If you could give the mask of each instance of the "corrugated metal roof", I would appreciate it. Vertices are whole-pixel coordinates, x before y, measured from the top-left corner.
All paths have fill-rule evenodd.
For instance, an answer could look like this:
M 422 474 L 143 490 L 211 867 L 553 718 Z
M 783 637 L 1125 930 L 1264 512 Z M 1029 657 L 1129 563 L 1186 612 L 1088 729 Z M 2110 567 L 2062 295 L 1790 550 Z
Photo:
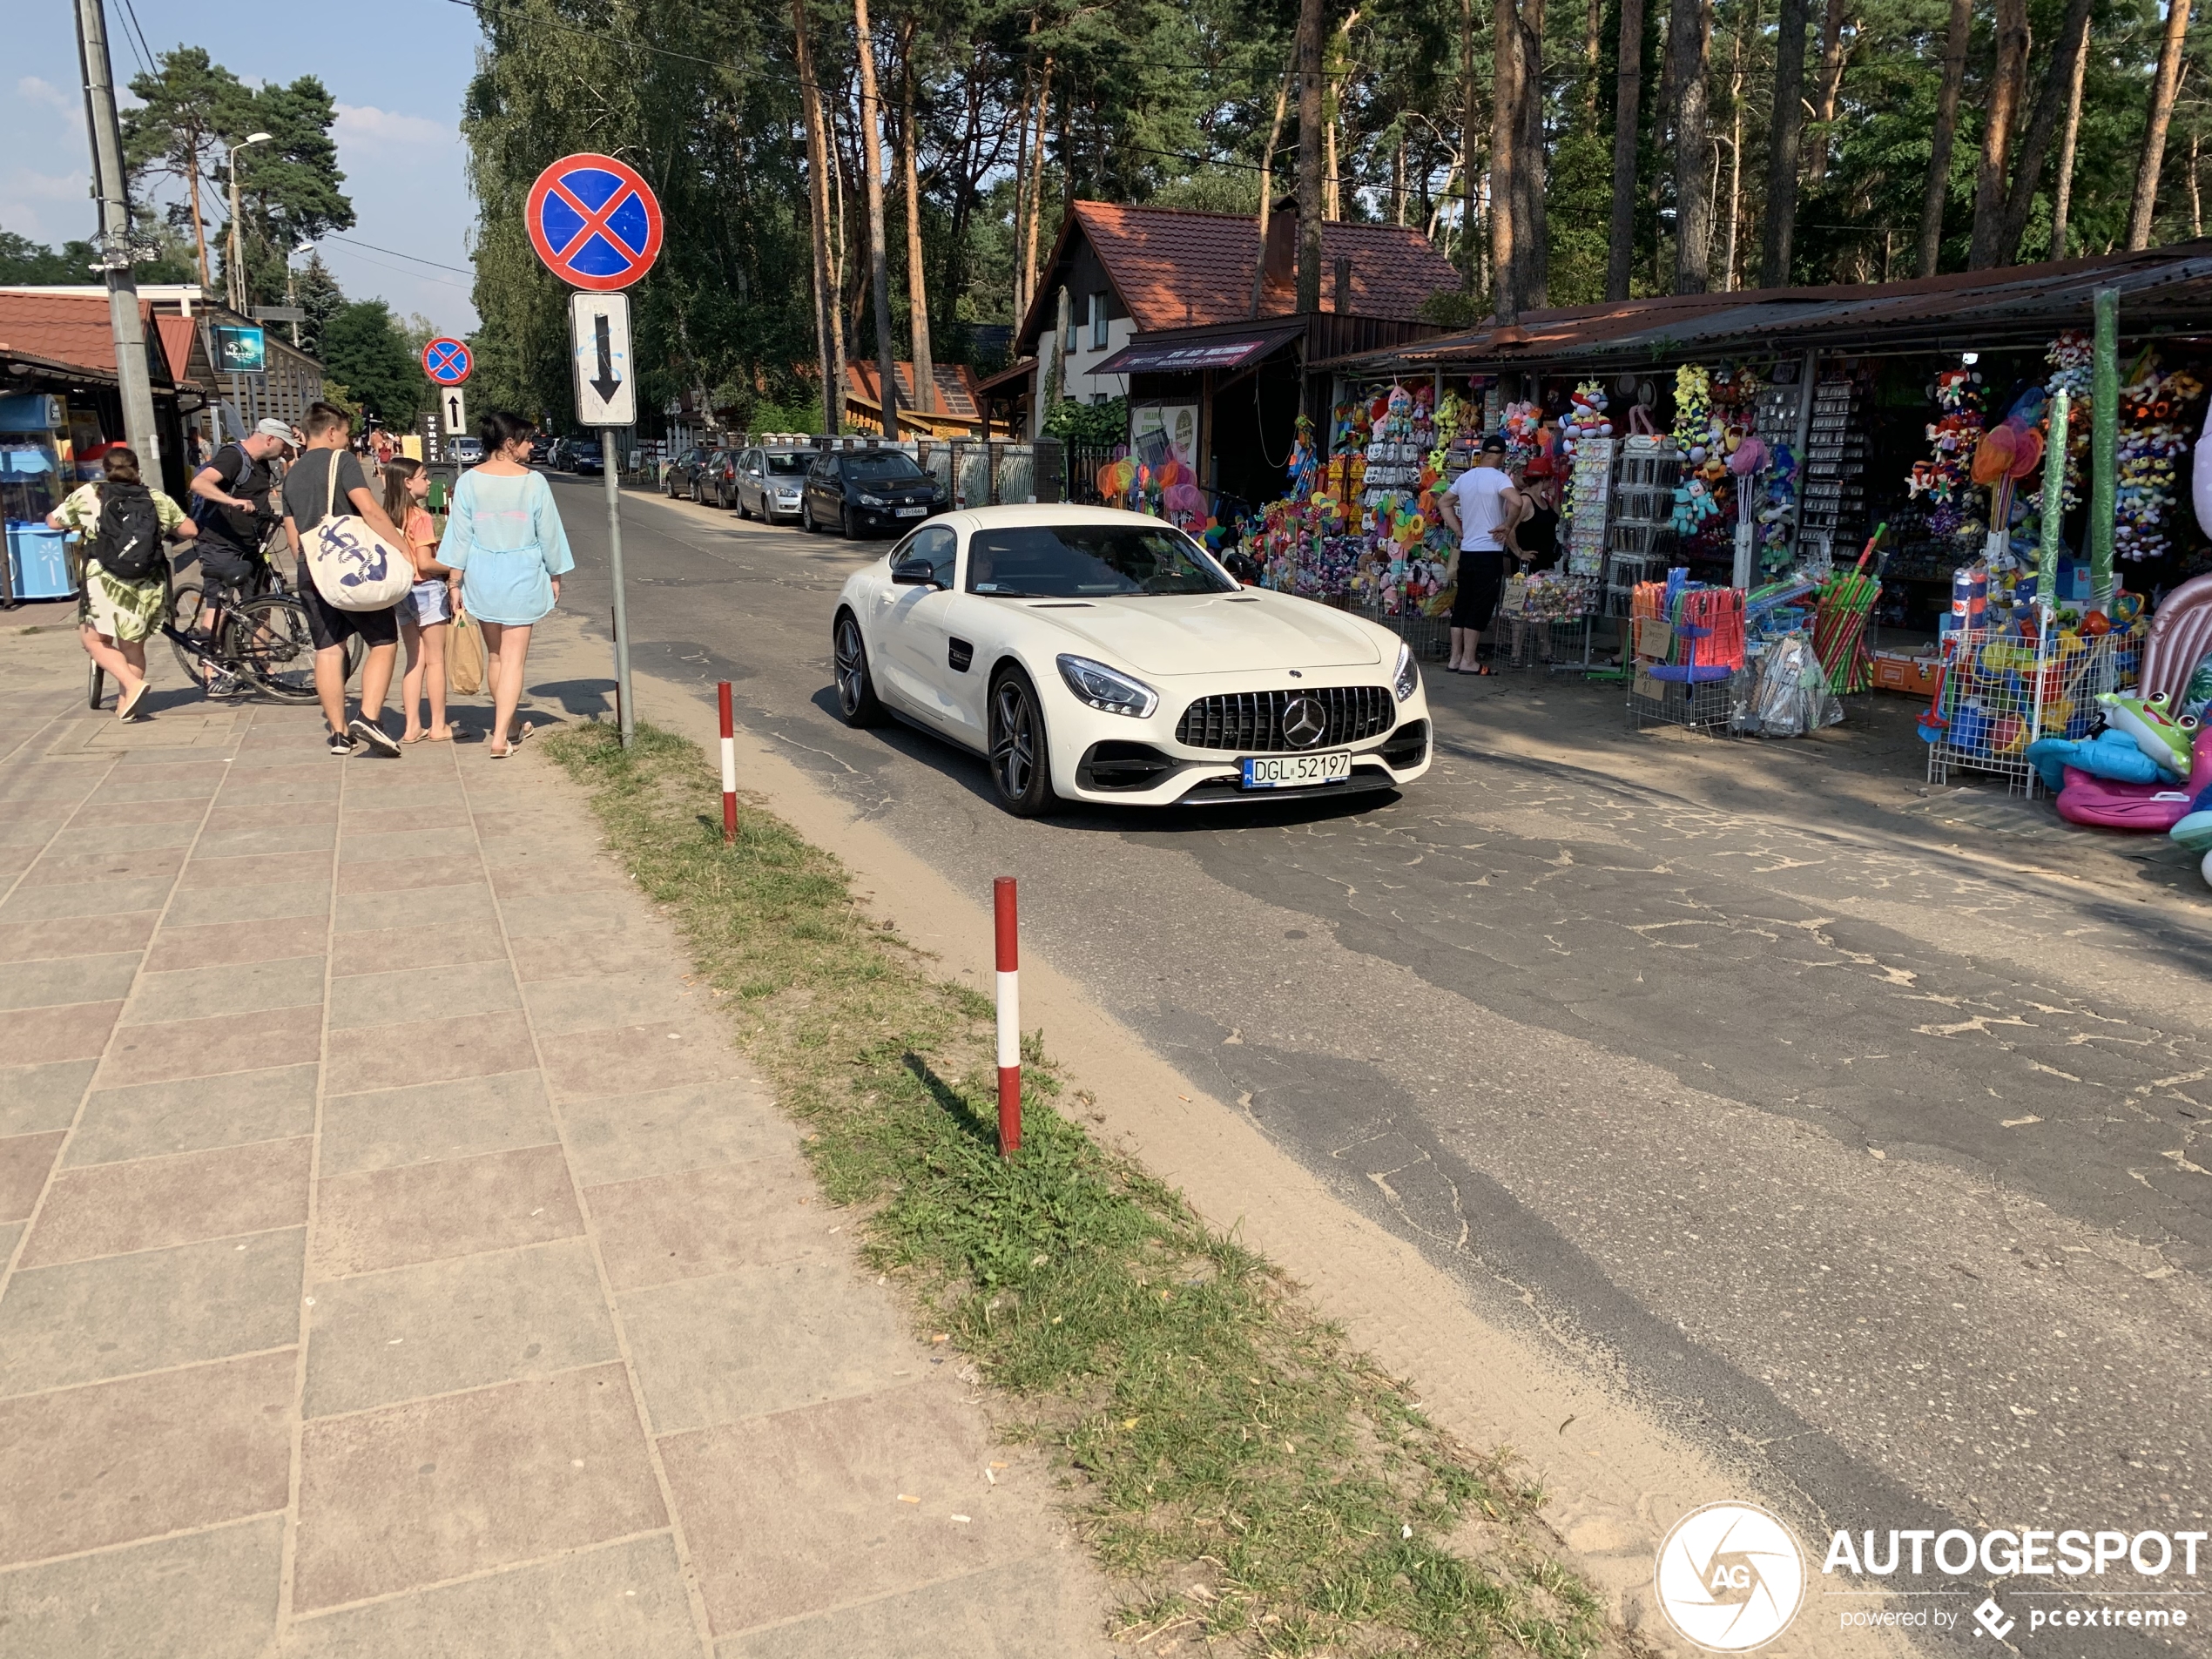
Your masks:
M 1872 352 L 1978 348 L 2040 341 L 2060 327 L 2088 326 L 2094 293 L 2107 287 L 2121 293 L 2122 330 L 2133 334 L 2212 327 L 2212 240 L 2167 248 L 1897 282 L 1668 296 L 1524 313 L 1514 326 L 1494 324 L 1395 349 L 1334 359 L 1324 368 L 1383 372 L 1453 365 L 1629 367 L 1661 360 L 1814 347 Z

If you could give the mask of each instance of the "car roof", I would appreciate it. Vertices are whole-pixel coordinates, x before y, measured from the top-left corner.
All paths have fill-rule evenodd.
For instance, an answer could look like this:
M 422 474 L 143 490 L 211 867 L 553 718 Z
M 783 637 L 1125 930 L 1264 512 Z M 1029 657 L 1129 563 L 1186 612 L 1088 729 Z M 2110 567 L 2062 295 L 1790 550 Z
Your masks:
M 1028 503 L 965 509 L 941 515 L 931 522 L 966 531 L 1012 527 L 1040 527 L 1061 524 L 1120 523 L 1153 529 L 1174 529 L 1164 519 L 1121 509 L 1072 503 Z

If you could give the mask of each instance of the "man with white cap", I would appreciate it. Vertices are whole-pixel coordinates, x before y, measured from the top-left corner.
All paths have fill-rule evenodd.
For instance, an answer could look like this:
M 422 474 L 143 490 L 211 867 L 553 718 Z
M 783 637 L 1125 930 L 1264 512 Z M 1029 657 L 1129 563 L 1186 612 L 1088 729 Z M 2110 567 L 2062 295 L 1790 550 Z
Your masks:
M 250 592 L 260 585 L 266 568 L 261 547 L 269 529 L 278 520 L 270 499 L 275 482 L 267 462 L 291 453 L 296 442 L 291 427 L 280 421 L 265 418 L 244 438 L 222 445 L 191 480 L 192 511 L 199 532 L 197 546 L 209 608 L 205 617 L 212 633 L 221 623 L 215 590 L 226 584 Z

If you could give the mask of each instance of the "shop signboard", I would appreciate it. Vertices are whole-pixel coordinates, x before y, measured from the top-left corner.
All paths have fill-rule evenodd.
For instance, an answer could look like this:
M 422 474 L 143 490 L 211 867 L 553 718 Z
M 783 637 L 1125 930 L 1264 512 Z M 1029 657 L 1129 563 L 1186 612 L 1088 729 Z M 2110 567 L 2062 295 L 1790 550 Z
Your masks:
M 212 329 L 214 368 L 218 373 L 234 374 L 258 374 L 266 372 L 266 330 L 258 327 L 216 326 Z
M 1169 459 L 1177 460 L 1196 475 L 1198 421 L 1196 404 L 1143 405 L 1130 410 L 1130 449 L 1140 463 L 1157 470 Z

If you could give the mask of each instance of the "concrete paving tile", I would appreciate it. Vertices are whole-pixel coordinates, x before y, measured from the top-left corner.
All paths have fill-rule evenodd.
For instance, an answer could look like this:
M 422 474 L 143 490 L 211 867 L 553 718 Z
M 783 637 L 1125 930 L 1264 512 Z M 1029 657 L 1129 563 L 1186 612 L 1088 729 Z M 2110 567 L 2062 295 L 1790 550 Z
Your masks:
M 366 1028 L 334 1029 L 329 1035 L 325 1086 L 330 1093 L 352 1093 L 533 1068 L 537 1058 L 525 1020 L 518 1010 L 437 1019 L 416 1019 Z M 413 1008 L 418 1012 L 427 1000 L 418 995 Z
M 393 806 L 381 804 L 366 807 L 350 803 L 344 817 L 346 833 L 404 832 L 421 833 L 465 832 L 469 823 L 465 808 L 458 800 L 436 806 Z
M 579 894 L 547 894 L 517 896 L 503 900 L 501 909 L 507 933 L 513 938 L 599 934 L 649 925 L 651 907 L 634 894 L 607 893 Z M 489 855 L 492 863 L 497 863 L 496 853 Z M 597 941 L 589 948 L 597 951 Z
M 532 982 L 527 997 L 532 1022 L 541 1038 L 663 1022 L 662 1030 L 678 1029 L 712 1006 L 706 993 L 686 988 L 671 961 L 657 969 L 614 973 L 600 970 L 596 961 L 579 961 L 576 966 L 592 970 L 585 975 Z
M 507 797 L 480 797 L 472 785 L 473 820 L 480 836 L 488 841 L 496 840 L 505 842 L 543 836 L 564 837 L 579 833 L 576 813 L 573 810 L 514 806 Z
M 262 1069 L 318 1059 L 321 1046 L 322 1009 L 315 1006 L 172 1022 L 163 1025 L 119 1027 L 104 1059 L 97 1081 L 102 1088 Z
M 485 873 L 482 863 L 473 850 L 460 853 L 432 852 L 426 847 L 410 857 L 342 864 L 339 875 L 339 890 L 343 894 L 387 893 L 401 891 L 430 893 L 439 889 L 482 883 Z
M 96 1091 L 90 1096 L 65 1156 L 65 1166 L 74 1168 L 312 1135 L 319 1067 L 310 1063 L 215 1076 L 176 1080 Z
M 1113 1643 L 1104 1634 L 1110 1605 L 1090 1575 L 1071 1567 L 1068 1556 L 1046 1554 L 1010 1561 L 930 1585 L 723 1639 L 715 1644 L 715 1659 L 853 1659 L 853 1656 L 905 1654 L 920 1650 L 973 1659 L 1028 1659 L 1043 1653 L 1067 1659 L 1086 1655 L 1103 1659 L 1130 1651 Z
M 260 1659 L 274 1638 L 282 1554 L 282 1516 L 271 1515 L 179 1537 L 166 1538 L 0 1575 L 0 1626 L 24 1656 L 146 1659 Z
M 20 1222 L 0 1224 L 0 1265 L 3 1265 L 11 1257 L 16 1245 L 27 1224 Z
M 0 907 L 0 924 L 30 922 L 59 919 L 112 916 L 160 909 L 169 897 L 173 883 L 169 878 L 147 881 L 77 882 L 44 886 L 19 886 Z
M 22 806 L 10 803 L 9 811 L 0 813 L 0 846 L 42 847 L 67 824 L 74 808 L 73 805 Z
M 327 846 L 293 852 L 209 854 L 204 848 L 185 865 L 180 876 L 179 891 L 189 892 L 249 887 L 266 883 L 327 882 L 331 877 L 332 856 Z
M 185 861 L 185 850 L 182 846 L 126 851 L 84 852 L 78 850 L 72 837 L 65 835 L 35 862 L 24 879 L 24 887 L 63 886 L 88 881 L 147 881 L 174 878 Z
M 560 1147 L 550 1145 L 321 1178 L 318 1185 L 318 1214 L 313 1258 L 314 1277 L 322 1279 L 574 1236 L 583 1231 Z
M 574 1238 L 529 1248 L 472 1255 L 318 1285 L 308 1351 L 305 1413 L 311 1419 L 617 1360 L 620 1356 L 588 1241 Z
M 354 826 L 358 814 L 378 814 L 398 811 L 428 813 L 450 812 L 466 806 L 458 785 L 450 777 L 428 781 L 407 781 L 411 766 L 395 770 L 388 766 L 373 770 L 357 769 L 341 804 L 341 824 Z
M 334 976 L 345 978 L 398 969 L 433 970 L 466 963 L 488 961 L 504 957 L 504 948 L 488 905 L 483 914 L 449 926 L 434 922 L 365 932 L 339 933 L 332 940 L 331 957 Z
M 186 927 L 165 926 L 154 938 L 144 964 L 148 974 L 170 972 L 193 968 L 214 968 L 317 955 L 324 948 L 328 932 L 327 916 L 319 913 L 305 916 L 246 922 L 223 922 Z
M 37 860 L 41 850 L 34 846 L 0 843 L 0 880 L 8 880 L 18 875 Z
M 658 930 L 640 927 L 626 931 L 594 934 L 583 937 L 556 934 L 509 939 L 509 950 L 518 979 L 526 986 L 544 980 L 574 977 L 583 966 L 608 974 L 668 971 L 673 960 L 671 942 Z
M 348 823 L 338 849 L 339 865 L 344 867 L 451 853 L 463 850 L 473 850 L 472 839 L 466 829 L 425 833 L 413 830 L 360 832 Z
M 294 1344 L 298 1330 L 305 1230 L 293 1229 L 240 1240 L 221 1239 L 16 1273 L 0 1303 L 0 1396 L 31 1393 Z
M 327 854 L 335 844 L 337 833 L 335 818 L 318 822 L 260 822 L 219 827 L 212 819 L 199 838 L 196 850 L 198 857 L 209 860 L 260 855 L 275 856 L 319 852 Z
M 720 1029 L 691 1022 L 665 1021 L 541 1036 L 539 1045 L 549 1085 L 557 1101 L 607 1094 L 648 1091 L 723 1079 L 742 1073 L 742 1062 Z
M 329 914 L 330 885 L 327 878 L 310 880 L 261 883 L 251 880 L 226 887 L 179 893 L 170 907 L 165 925 L 182 927 L 308 917 L 320 918 Z
M 787 1261 L 623 1292 L 618 1305 L 656 1436 L 708 1427 L 839 1398 L 894 1388 L 925 1364 L 920 1346 L 907 1332 L 907 1316 L 894 1292 L 860 1276 L 848 1260 Z
M 525 1070 L 327 1098 L 323 1107 L 320 1172 L 326 1178 L 341 1174 L 462 1158 L 495 1151 L 557 1143 L 560 1134 L 537 1071 Z
M 334 835 L 339 813 L 335 800 L 287 804 L 280 809 L 247 803 L 232 803 L 219 797 L 209 813 L 203 834 L 221 839 L 234 834 L 272 831 L 271 818 L 279 819 L 284 833 L 302 833 L 317 827 Z M 218 844 L 235 847 L 235 844 L 219 840 Z
M 482 882 L 440 889 L 433 895 L 419 895 L 408 891 L 341 894 L 336 903 L 333 932 L 341 934 L 416 927 L 433 922 L 444 927 L 481 926 L 496 934 L 498 921 L 489 883 Z
M 129 1026 L 152 1025 L 226 1013 L 241 1014 L 320 1005 L 324 998 L 325 961 L 320 953 L 254 963 L 197 967 L 148 973 L 141 976 L 121 1022 Z
M 734 1079 L 634 1095 L 589 1097 L 564 1103 L 560 1112 L 579 1181 L 588 1185 L 624 1181 L 736 1161 L 796 1154 L 800 1141 L 797 1129 L 776 1112 L 767 1092 L 754 1082 Z
M 64 1554 L 283 1508 L 288 1501 L 291 1414 L 296 1370 L 294 1352 L 287 1351 L 0 1401 L 0 1488 L 10 1495 L 0 1510 L 0 1561 L 16 1562 Z
M 994 1448 L 982 1415 L 946 1388 L 918 1384 L 658 1440 L 685 1533 L 695 1574 L 718 1635 L 972 1572 L 1032 1553 L 1035 1540 L 1015 1522 L 1031 1518 L 984 1478 Z
M 526 859 L 512 861 L 513 853 L 504 851 L 491 860 L 494 888 L 502 898 L 536 894 L 635 892 L 634 885 L 627 873 L 604 856 L 596 855 L 586 846 L 544 854 L 534 849 Z
M 158 908 L 135 912 L 45 921 L 0 922 L 0 961 L 14 962 L 50 960 L 72 956 L 106 954 L 143 949 L 160 919 Z
M 118 1001 L 127 995 L 141 961 L 141 954 L 134 951 L 0 966 L 0 1011 L 95 1001 Z
M 445 1017 L 519 1010 L 523 1006 L 521 995 L 505 961 L 490 960 L 427 970 L 419 966 L 334 979 L 330 988 L 331 1028 L 334 1031 L 412 1022 L 431 1010 Z
M 845 1258 L 838 1239 L 828 1235 L 831 1211 L 820 1199 L 802 1158 L 764 1159 L 590 1188 L 586 1193 L 611 1283 L 619 1290 L 726 1271 L 745 1265 Z
M 19 1267 L 37 1267 L 302 1225 L 307 1222 L 312 1137 L 299 1137 L 66 1169 L 52 1184 Z
M 206 795 L 196 798 L 156 799 L 133 800 L 105 799 L 96 803 L 87 800 L 72 819 L 72 824 L 101 825 L 161 823 L 199 823 L 210 812 Z
M 671 1536 L 660 1533 L 469 1581 L 296 1621 L 280 1651 L 284 1659 L 694 1659 L 699 1646 Z
M 54 1129 L 66 1129 L 73 1120 L 98 1062 L 95 1059 L 79 1059 L 35 1065 L 0 1068 L 0 1136 L 12 1136 Z
M 187 799 L 203 802 L 212 797 L 221 781 L 219 772 L 206 767 L 173 768 L 151 766 L 116 769 L 86 798 L 85 807 L 96 812 L 115 804 Z M 176 771 L 184 775 L 163 775 Z
M 30 1217 L 68 1131 L 64 1129 L 0 1139 L 0 1221 L 17 1222 Z
M 0 1065 L 29 1065 L 92 1057 L 102 1053 L 124 1004 L 118 1000 L 17 1010 L 0 1021 Z
M 243 782 L 226 787 L 221 797 L 226 807 L 246 806 L 273 813 L 287 813 L 296 806 L 340 804 L 338 780 L 327 772 L 319 778 L 309 776 L 280 781 Z
M 307 1424 L 303 1438 L 293 1605 L 302 1612 L 389 1593 L 660 1528 L 666 1519 L 622 1366 L 611 1365 Z

